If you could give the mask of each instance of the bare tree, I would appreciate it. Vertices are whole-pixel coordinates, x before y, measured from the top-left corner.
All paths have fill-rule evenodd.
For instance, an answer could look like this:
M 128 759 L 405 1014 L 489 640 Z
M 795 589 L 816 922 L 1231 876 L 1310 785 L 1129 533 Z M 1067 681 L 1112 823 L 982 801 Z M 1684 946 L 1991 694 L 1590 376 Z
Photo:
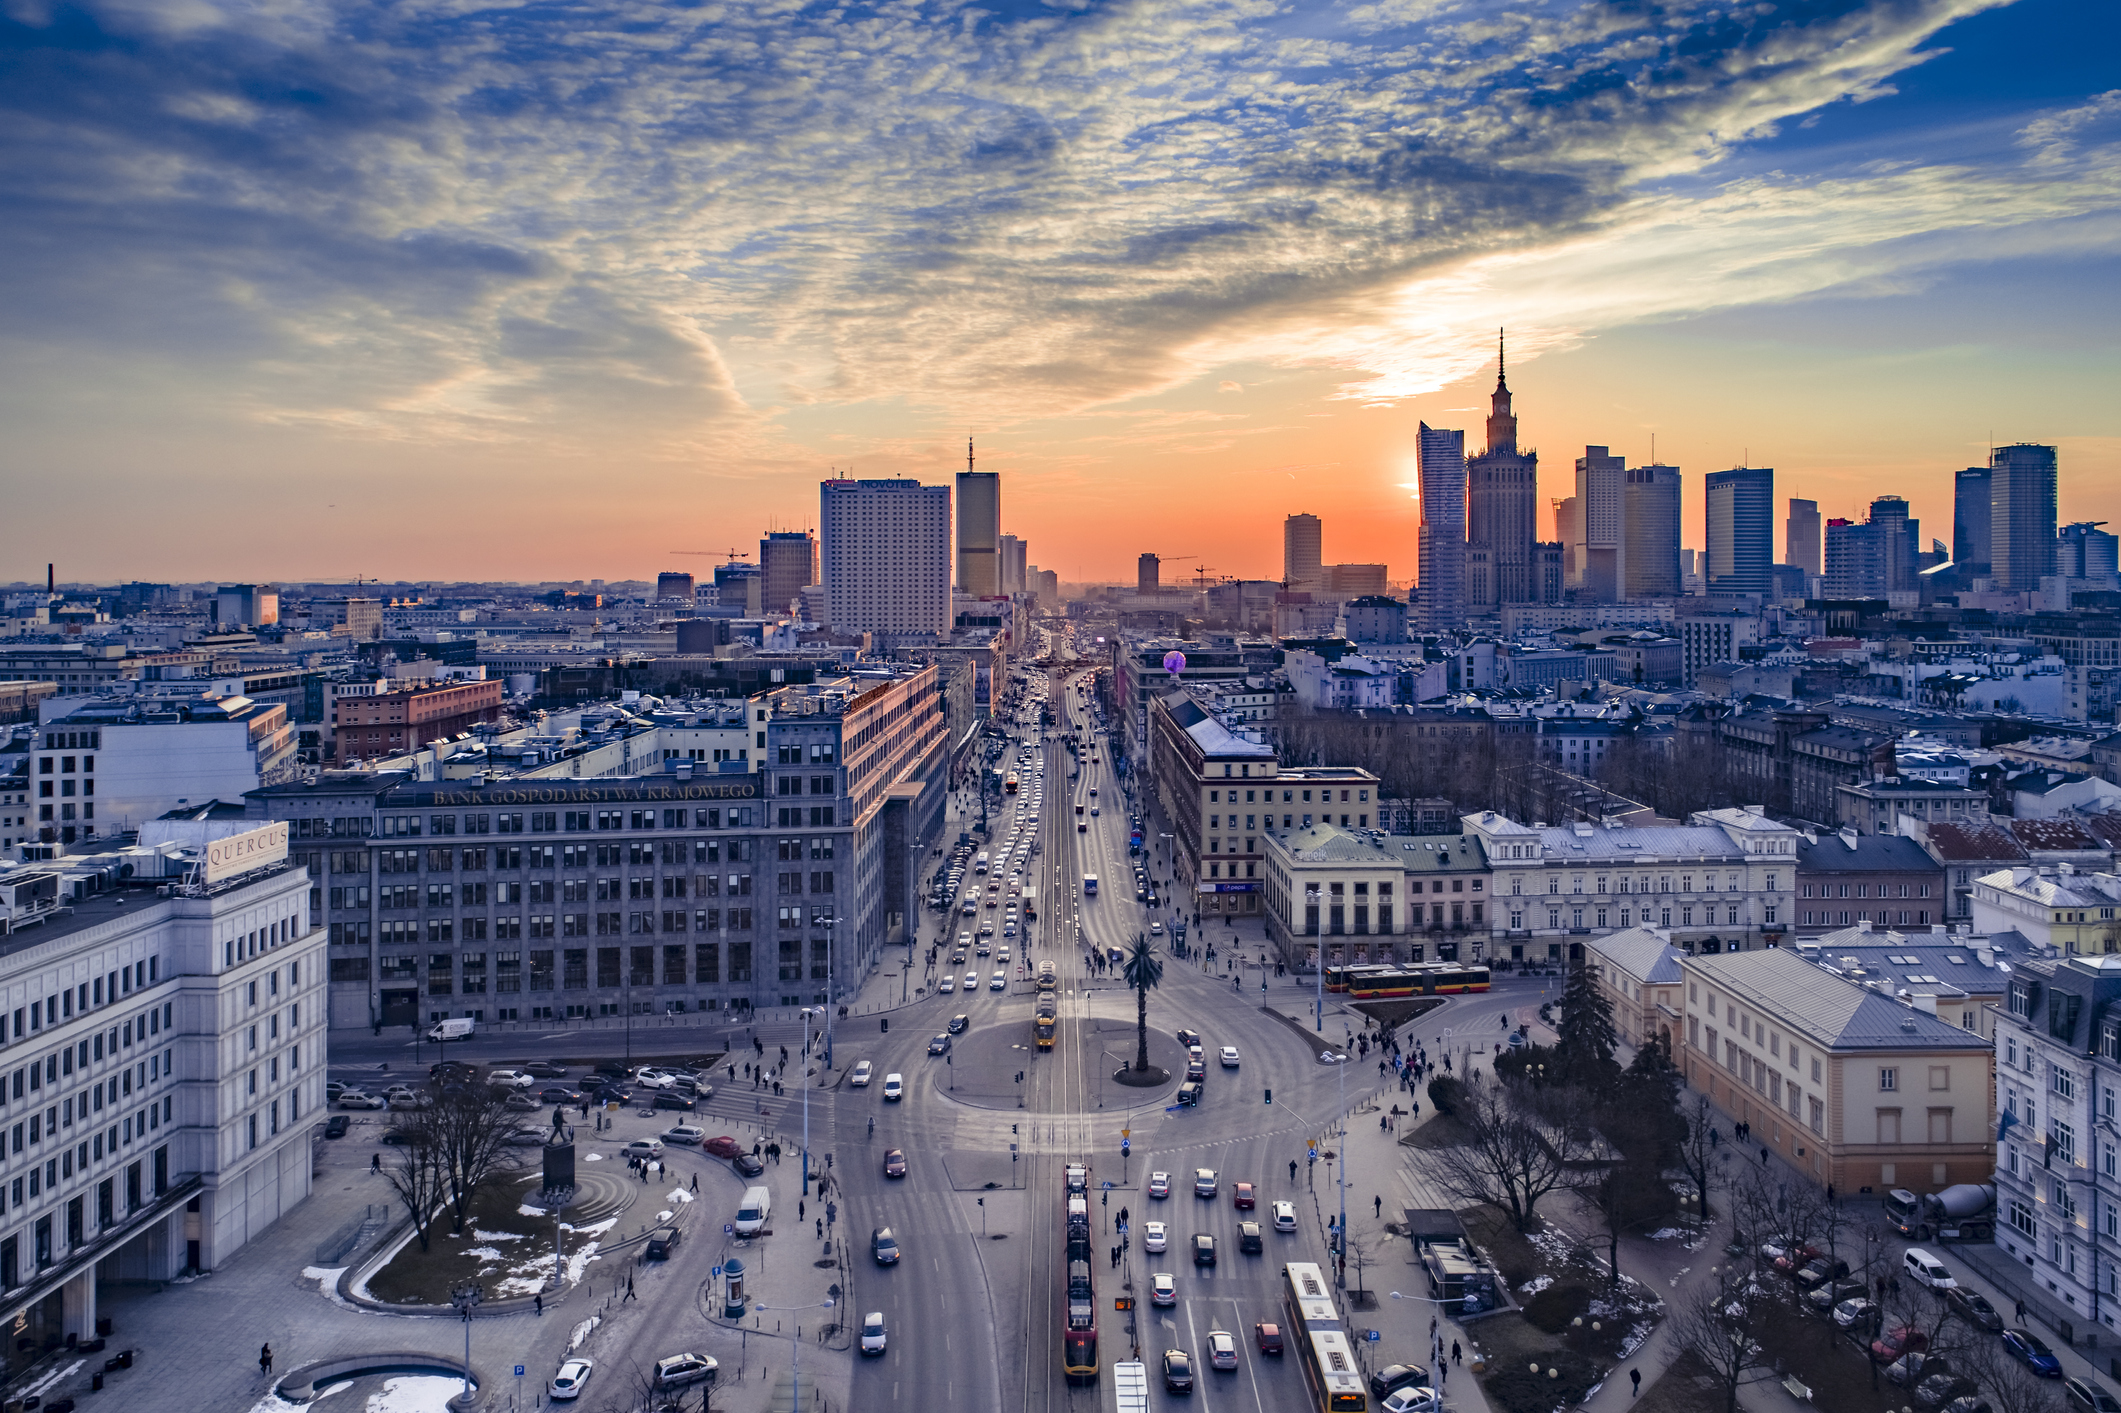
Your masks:
M 2064 1405 L 2057 1384 L 2038 1377 L 2023 1363 L 2005 1352 L 2000 1340 L 1977 1339 L 1968 1343 L 1953 1362 L 1953 1368 L 1979 1385 L 1995 1413 L 2061 1413 Z
M 1588 1105 L 1568 1102 L 1566 1090 L 1540 1089 L 1522 1082 L 1483 1079 L 1476 1070 L 1454 1115 L 1466 1138 L 1459 1146 L 1415 1152 L 1414 1161 L 1432 1181 L 1461 1200 L 1492 1204 L 1506 1211 L 1519 1231 L 1531 1228 L 1538 1202 L 1566 1183 L 1573 1166 L 1591 1152 L 1591 1135 L 1575 1116 L 1587 1112 Z
M 1757 1337 L 1767 1296 L 1755 1279 L 1740 1273 L 1735 1280 L 1725 1279 L 1713 1285 L 1705 1281 L 1669 1301 L 1669 1326 L 1679 1347 L 1693 1352 L 1712 1376 L 1724 1402 L 1724 1413 L 1737 1413 L 1740 1388 L 1774 1376 L 1768 1356 Z
M 1727 1150 L 1713 1137 L 1716 1114 L 1707 1096 L 1698 1092 L 1684 1114 L 1685 1134 L 1678 1142 L 1679 1164 L 1694 1188 L 1699 1215 L 1705 1226 L 1711 1219 L 1710 1191 L 1716 1183 L 1716 1169 L 1719 1158 Z
M 1347 1268 L 1353 1271 L 1355 1278 L 1354 1294 L 1358 1297 L 1366 1296 L 1367 1292 L 1363 1283 L 1365 1270 L 1377 1260 L 1368 1244 L 1362 1239 L 1343 1236 L 1343 1256 Z
M 384 1174 L 394 1194 L 405 1203 L 423 1253 L 429 1249 L 434 1219 L 444 1199 L 446 1184 L 436 1156 L 429 1117 L 431 1109 L 394 1113 L 390 1128 L 397 1141 L 389 1164 L 384 1167 Z
M 434 1156 L 452 1206 L 454 1230 L 460 1235 L 465 1230 L 475 1198 L 506 1156 L 506 1140 L 516 1126 L 516 1115 L 505 1107 L 505 1096 L 495 1089 L 476 1082 L 457 1085 L 438 1095 L 433 1107 L 424 1111 Z

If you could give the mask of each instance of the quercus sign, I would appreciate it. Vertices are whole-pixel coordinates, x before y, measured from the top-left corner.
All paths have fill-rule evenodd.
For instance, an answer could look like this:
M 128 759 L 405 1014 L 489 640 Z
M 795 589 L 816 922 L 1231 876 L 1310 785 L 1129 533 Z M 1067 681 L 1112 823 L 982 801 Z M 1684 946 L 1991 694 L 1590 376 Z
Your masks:
M 283 821 L 210 841 L 206 844 L 203 881 L 208 884 L 285 861 L 288 856 L 289 825 Z

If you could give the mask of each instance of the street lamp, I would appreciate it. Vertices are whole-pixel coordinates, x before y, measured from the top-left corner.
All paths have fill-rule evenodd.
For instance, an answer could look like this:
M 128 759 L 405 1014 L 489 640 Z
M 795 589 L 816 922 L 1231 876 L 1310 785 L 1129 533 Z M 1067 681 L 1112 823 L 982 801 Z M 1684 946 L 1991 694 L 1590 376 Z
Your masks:
M 827 946 L 827 1002 L 824 1039 L 825 1043 L 825 1066 L 828 1072 L 833 1069 L 833 1023 L 837 1008 L 837 982 L 834 952 L 834 935 L 835 917 L 828 916 L 823 921 Z M 908 918 L 909 938 L 913 915 L 909 904 Z
M 804 1196 L 809 1195 L 810 1173 L 809 1130 L 809 1086 L 806 1076 L 802 1085 L 803 1103 L 802 1190 Z M 804 1027 L 804 1038 L 802 1050 L 803 1062 L 807 1072 L 810 1038 L 810 1024 L 815 1008 L 803 1007 L 801 1011 Z
M 791 1341 L 791 1413 L 802 1413 L 799 1392 L 799 1353 L 801 1345 L 801 1332 L 798 1326 Z M 812 1309 L 833 1309 L 835 1304 L 834 1298 L 828 1297 L 815 1305 L 788 1307 L 775 1307 L 757 1304 L 752 1307 L 755 1312 L 798 1313 Z
M 476 1281 L 467 1281 L 454 1286 L 451 1291 L 451 1303 L 461 1313 L 464 1330 L 464 1397 L 468 1400 L 471 1389 L 469 1362 L 469 1345 L 472 1313 L 483 1300 L 483 1287 Z

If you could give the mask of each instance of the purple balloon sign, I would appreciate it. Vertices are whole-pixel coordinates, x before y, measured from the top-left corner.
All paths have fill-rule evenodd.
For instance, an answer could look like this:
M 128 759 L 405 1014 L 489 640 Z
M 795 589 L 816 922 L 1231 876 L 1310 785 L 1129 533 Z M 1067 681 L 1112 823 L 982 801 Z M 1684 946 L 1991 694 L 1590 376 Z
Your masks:
M 1184 671 L 1187 661 L 1183 653 L 1175 649 L 1166 654 L 1163 660 L 1163 668 L 1175 678 Z

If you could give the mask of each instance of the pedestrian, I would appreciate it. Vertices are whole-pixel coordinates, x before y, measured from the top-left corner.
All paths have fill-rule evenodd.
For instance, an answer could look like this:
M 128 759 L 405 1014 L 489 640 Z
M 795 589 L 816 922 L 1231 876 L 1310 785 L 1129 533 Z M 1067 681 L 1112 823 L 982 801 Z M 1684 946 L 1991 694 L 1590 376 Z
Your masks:
M 259 1360 L 262 1375 L 271 1377 L 273 1362 L 273 1354 L 269 1344 L 262 1345 Z
M 1451 1357 L 1453 1365 L 1461 1362 L 1461 1347 L 1459 1342 L 1454 1339 L 1451 1348 Z
M 534 1300 L 535 1312 L 537 1316 L 542 1317 L 543 1310 L 542 1293 L 534 1293 Z
M 691 1188 L 692 1192 L 696 1195 L 699 1187 L 699 1180 L 697 1171 L 692 1175 Z
M 1761 1150 L 1761 1162 L 1764 1167 L 1769 1162 L 1769 1149 L 1764 1146 Z
M 1632 1388 L 1631 1398 L 1639 1394 L 1641 1379 L 1639 1368 L 1630 1370 L 1630 1377 Z
M 815 1226 L 817 1239 L 823 1240 L 823 1217 L 815 1220 Z
M 1439 1322 L 1437 1317 L 1432 1315 L 1429 1331 L 1433 1346 L 1437 1331 Z
M 799 1220 L 806 1218 L 806 1203 L 799 1199 Z
M 1289 1164 L 1290 1181 L 1293 1183 L 1296 1178 L 1298 1165 L 1296 1160 L 1292 1159 Z
M 2027 1306 L 2021 1297 L 2015 1301 L 2015 1312 L 2017 1320 L 2022 1324 L 2026 1320 Z
M 1381 1114 L 1379 1120 L 1381 1132 L 1389 1128 L 1387 1117 Z
M 629 1276 L 626 1283 L 626 1292 L 621 1302 L 622 1303 L 636 1299 L 633 1278 Z
M 1381 1217 L 1381 1211 L 1382 1199 L 1380 1194 L 1373 1196 L 1373 1219 Z
M 371 1168 L 372 1173 L 380 1174 L 380 1153 L 372 1155 Z

